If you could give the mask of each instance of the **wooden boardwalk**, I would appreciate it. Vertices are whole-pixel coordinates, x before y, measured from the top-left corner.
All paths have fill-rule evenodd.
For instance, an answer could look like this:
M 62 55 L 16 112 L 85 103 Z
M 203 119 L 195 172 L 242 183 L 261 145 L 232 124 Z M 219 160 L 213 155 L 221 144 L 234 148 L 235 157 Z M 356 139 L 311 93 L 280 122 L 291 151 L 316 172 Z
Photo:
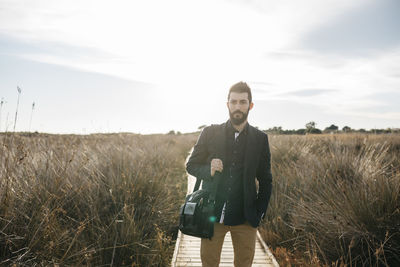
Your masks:
M 200 250 L 200 238 L 184 235 L 179 231 L 177 239 L 171 266 L 173 267 L 180 266 L 194 266 L 201 267 Z M 278 263 L 261 237 L 258 231 L 257 232 L 256 249 L 254 259 L 252 266 L 255 267 L 279 267 Z M 220 267 L 233 267 L 233 258 L 234 258 L 232 242 L 230 233 L 228 232 L 225 237 L 224 243 L 221 254 Z M 192 192 L 196 181 L 195 177 L 188 175 L 188 194 Z

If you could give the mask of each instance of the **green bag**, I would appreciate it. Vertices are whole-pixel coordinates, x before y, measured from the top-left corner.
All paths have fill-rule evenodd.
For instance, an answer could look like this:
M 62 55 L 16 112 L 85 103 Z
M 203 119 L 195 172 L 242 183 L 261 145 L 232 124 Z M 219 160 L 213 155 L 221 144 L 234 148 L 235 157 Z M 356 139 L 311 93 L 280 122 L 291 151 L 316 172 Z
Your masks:
M 179 228 L 181 232 L 187 235 L 203 238 L 207 238 L 211 239 L 214 233 L 214 222 L 216 221 L 216 217 L 214 215 L 215 204 L 215 200 L 217 188 L 217 183 L 216 181 L 220 174 L 216 172 L 214 176 L 212 190 L 211 192 L 207 190 L 201 189 L 199 190 L 200 183 L 200 179 L 197 179 L 194 189 L 193 193 L 186 196 L 185 203 L 181 206 L 180 211 L 180 217 Z

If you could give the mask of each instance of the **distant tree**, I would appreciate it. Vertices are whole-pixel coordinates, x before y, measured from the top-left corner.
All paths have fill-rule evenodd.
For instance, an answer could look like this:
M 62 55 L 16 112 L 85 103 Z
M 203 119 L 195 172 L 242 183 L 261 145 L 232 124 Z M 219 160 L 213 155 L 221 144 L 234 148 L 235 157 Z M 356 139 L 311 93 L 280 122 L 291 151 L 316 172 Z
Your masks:
M 331 125 L 325 129 L 329 130 L 333 130 L 336 131 L 340 128 L 339 127 L 333 124 Z
M 305 128 L 306 126 L 306 130 L 307 129 L 315 128 L 316 124 L 314 121 L 309 121 L 311 122 L 306 123 Z
M 269 129 L 265 131 L 267 132 L 275 134 L 281 134 L 285 131 L 283 131 L 281 126 L 274 126 L 273 128 L 269 128 Z
M 351 132 L 352 129 L 348 126 L 344 126 L 342 129 L 343 132 L 348 133 L 346 132 Z
M 331 125 L 330 126 L 325 128 L 324 131 L 325 132 L 331 133 L 336 132 L 338 131 L 339 127 L 333 124 Z
M 376 134 L 380 134 L 385 133 L 385 130 L 383 129 L 371 129 L 370 132 Z
M 172 130 L 168 132 L 168 135 L 175 135 L 175 131 L 173 130 Z
M 316 128 L 312 128 L 309 133 L 314 134 L 321 134 L 322 132 L 320 129 Z
M 296 134 L 304 135 L 306 133 L 307 129 L 299 129 L 293 132 L 297 133 Z
M 312 130 L 315 129 L 316 123 L 313 121 L 309 121 L 311 122 L 306 123 L 305 128 L 306 126 L 306 131 L 307 133 L 311 133 Z

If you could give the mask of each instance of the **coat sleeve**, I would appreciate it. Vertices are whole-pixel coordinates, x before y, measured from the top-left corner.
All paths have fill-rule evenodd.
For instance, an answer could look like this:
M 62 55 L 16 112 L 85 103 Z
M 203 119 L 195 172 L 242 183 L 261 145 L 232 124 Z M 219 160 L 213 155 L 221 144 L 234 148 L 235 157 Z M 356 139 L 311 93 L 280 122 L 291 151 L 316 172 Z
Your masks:
M 267 209 L 271 195 L 272 189 L 272 184 L 271 161 L 271 156 L 269 147 L 268 136 L 265 134 L 263 137 L 263 145 L 261 153 L 261 157 L 258 168 L 257 167 L 257 172 L 256 176 L 259 182 L 259 190 L 257 198 L 257 211 L 260 218 L 265 218 L 265 213 Z
M 204 180 L 211 179 L 211 165 L 207 162 L 208 154 L 207 143 L 209 131 L 209 127 L 205 127 L 201 133 L 196 143 L 189 159 L 186 165 L 186 169 L 188 173 L 196 177 L 196 178 Z

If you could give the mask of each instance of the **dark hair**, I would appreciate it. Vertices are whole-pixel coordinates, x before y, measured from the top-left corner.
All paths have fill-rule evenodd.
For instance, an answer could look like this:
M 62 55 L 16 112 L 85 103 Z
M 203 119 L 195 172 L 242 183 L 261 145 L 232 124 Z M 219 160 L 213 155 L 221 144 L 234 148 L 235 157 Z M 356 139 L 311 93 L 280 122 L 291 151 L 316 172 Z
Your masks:
M 252 95 L 250 87 L 247 84 L 247 83 L 240 81 L 242 82 L 235 83 L 237 84 L 232 85 L 229 91 L 228 98 L 228 102 L 230 97 L 231 92 L 240 93 L 248 93 L 248 97 L 249 103 L 252 103 Z

